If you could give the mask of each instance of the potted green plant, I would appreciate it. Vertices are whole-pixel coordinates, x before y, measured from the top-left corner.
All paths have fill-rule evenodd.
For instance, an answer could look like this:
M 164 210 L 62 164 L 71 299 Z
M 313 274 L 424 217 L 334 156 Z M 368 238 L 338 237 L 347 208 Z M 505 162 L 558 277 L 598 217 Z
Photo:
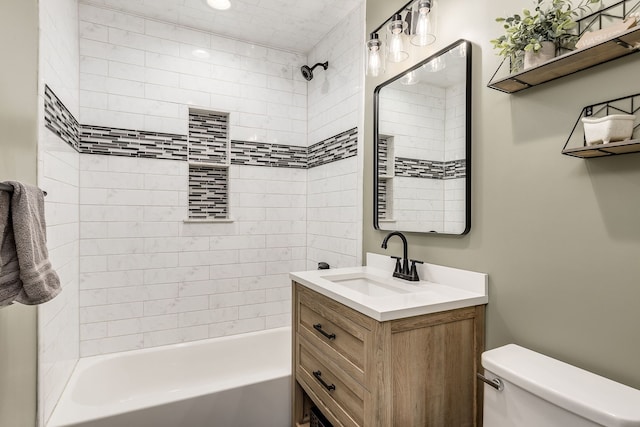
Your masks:
M 512 72 L 544 62 L 554 57 L 559 48 L 570 48 L 578 40 L 578 35 L 574 30 L 577 24 L 574 19 L 587 11 L 591 11 L 591 5 L 598 3 L 602 0 L 581 0 L 575 7 L 571 0 L 536 0 L 534 10 L 524 9 L 521 14 L 517 14 L 507 17 L 499 17 L 495 20 L 502 23 L 506 33 L 491 41 L 498 54 L 510 60 Z

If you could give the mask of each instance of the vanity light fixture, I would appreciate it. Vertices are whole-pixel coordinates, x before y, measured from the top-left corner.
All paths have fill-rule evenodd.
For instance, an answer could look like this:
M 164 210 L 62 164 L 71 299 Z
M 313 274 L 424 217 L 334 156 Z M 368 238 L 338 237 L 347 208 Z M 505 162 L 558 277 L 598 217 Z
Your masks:
M 366 45 L 367 53 L 366 58 L 367 62 L 366 67 L 366 74 L 370 76 L 376 77 L 384 73 L 385 61 L 383 45 L 377 33 L 372 33 L 370 39 Z
M 411 0 L 370 33 L 370 37 L 366 44 L 366 75 L 376 77 L 385 72 L 385 60 L 396 63 L 408 59 L 410 55 L 406 45 L 406 38 L 410 39 L 412 45 L 422 47 L 427 46 L 435 42 L 435 11 L 437 0 Z M 384 45 L 378 34 L 382 29 L 386 30 L 386 41 Z
M 230 8 L 231 4 L 229 0 L 205 0 L 209 7 L 210 7 L 217 10 L 226 10 Z
M 388 59 L 392 62 L 401 62 L 407 59 L 409 56 L 405 46 L 405 32 L 407 25 L 400 14 L 395 14 L 388 27 L 389 34 L 388 35 Z

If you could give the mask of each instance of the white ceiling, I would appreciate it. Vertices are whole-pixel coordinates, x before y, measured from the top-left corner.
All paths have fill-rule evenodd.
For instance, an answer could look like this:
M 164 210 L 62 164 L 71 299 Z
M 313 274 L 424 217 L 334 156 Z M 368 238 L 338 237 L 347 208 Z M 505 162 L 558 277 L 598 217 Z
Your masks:
M 81 0 L 82 3 L 102 6 L 189 27 L 262 45 L 303 53 L 307 53 L 339 22 L 364 0 L 231 0 L 231 8 L 225 11 L 214 10 L 207 6 L 205 0 Z

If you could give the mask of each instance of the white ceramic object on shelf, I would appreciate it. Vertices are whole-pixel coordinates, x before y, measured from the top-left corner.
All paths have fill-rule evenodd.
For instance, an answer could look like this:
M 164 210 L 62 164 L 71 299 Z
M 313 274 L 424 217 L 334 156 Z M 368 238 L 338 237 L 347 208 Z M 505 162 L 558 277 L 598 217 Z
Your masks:
M 633 130 L 636 115 L 617 114 L 619 115 L 610 115 L 598 118 L 586 117 L 582 118 L 584 129 L 585 138 L 587 145 L 592 145 L 627 140 L 631 138 Z

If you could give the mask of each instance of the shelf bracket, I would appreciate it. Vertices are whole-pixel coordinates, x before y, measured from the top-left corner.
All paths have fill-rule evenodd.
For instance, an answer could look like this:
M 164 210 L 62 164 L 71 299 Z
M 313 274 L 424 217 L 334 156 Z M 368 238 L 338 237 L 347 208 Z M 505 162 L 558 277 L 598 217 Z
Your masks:
M 622 47 L 630 50 L 634 50 L 638 48 L 624 41 L 617 38 L 615 38 L 614 41 L 616 44 Z
M 519 79 L 515 78 L 511 78 L 511 80 L 512 80 L 527 87 L 528 88 L 532 87 L 532 85 Z

